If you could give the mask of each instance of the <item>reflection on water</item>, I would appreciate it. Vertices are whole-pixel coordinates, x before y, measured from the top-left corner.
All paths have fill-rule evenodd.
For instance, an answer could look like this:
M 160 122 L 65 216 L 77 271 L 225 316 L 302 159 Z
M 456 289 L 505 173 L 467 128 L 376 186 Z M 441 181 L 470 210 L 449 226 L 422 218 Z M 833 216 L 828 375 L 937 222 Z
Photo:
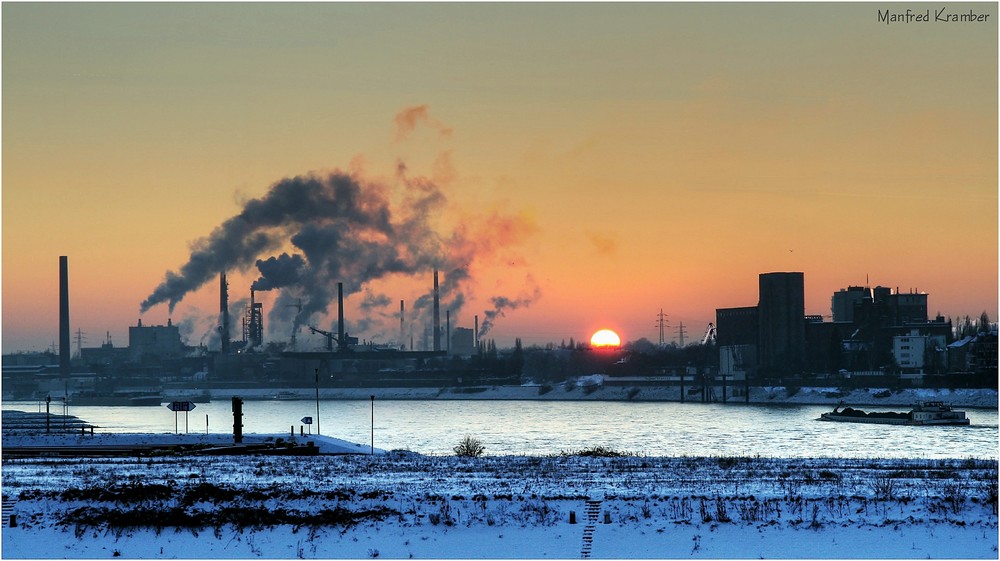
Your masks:
M 461 438 L 468 434 L 483 441 L 487 454 L 543 455 L 601 446 L 650 456 L 702 456 L 825 457 L 998 458 L 997 410 L 967 410 L 972 427 L 914 427 L 820 422 L 816 420 L 829 406 L 766 406 L 660 402 L 447 401 L 443 400 L 374 401 L 374 431 L 375 447 L 387 449 L 406 449 L 427 454 L 449 454 Z M 165 407 L 71 407 L 69 413 L 100 427 L 97 432 L 175 432 L 175 414 Z M 316 401 L 247 401 L 244 405 L 244 432 L 286 434 L 294 427 L 298 433 L 302 417 L 317 417 Z M 320 401 L 319 425 L 321 433 L 368 445 L 372 437 L 372 403 L 365 401 Z M 186 419 L 190 433 L 232 433 L 233 419 L 229 399 L 198 404 Z M 36 402 L 3 402 L 4 409 L 39 410 Z M 185 431 L 184 412 L 176 416 L 179 431 Z

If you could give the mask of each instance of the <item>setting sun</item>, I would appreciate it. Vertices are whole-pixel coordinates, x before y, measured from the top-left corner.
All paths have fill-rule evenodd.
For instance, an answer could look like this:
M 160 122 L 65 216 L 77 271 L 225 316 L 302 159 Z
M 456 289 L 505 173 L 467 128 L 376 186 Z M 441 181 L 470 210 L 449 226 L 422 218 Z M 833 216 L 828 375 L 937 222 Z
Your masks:
M 621 339 L 615 332 L 607 329 L 602 329 L 592 335 L 590 342 L 593 347 L 617 347 L 621 345 Z

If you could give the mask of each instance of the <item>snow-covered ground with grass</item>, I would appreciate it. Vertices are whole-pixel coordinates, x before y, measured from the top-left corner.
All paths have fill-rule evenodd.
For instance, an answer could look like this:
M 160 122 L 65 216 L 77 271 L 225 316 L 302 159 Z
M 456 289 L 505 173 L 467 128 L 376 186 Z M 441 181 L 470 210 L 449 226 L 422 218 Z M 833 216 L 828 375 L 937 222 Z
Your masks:
M 367 447 L 316 435 L 309 438 L 327 455 L 304 457 L 163 455 L 125 458 L 5 458 L 2 467 L 4 518 L 1 553 L 4 558 L 543 558 L 998 558 L 997 461 L 980 459 L 929 460 L 907 459 L 616 456 L 612 450 L 593 449 L 546 456 L 429 456 L 400 451 L 341 455 Z M 173 435 L 101 435 L 107 445 L 166 439 Z M 4 438 L 3 446 L 28 445 L 32 437 Z M 247 442 L 276 438 L 268 435 L 247 435 Z M 33 438 L 52 446 L 54 436 Z M 62 436 L 70 446 L 75 436 Z

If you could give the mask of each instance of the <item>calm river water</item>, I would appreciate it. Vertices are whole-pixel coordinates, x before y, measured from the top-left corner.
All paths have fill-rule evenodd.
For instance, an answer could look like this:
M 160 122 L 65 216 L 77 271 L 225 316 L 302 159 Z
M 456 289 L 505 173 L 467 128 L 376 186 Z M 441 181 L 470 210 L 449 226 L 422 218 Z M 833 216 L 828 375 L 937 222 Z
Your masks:
M 651 456 L 703 456 L 824 457 L 998 458 L 998 414 L 996 410 L 967 410 L 972 427 L 916 427 L 817 422 L 818 415 L 831 409 L 827 406 L 767 406 L 661 402 L 378 400 L 374 401 L 374 446 L 384 449 L 406 449 L 425 454 L 452 455 L 452 449 L 466 434 L 482 440 L 488 455 L 548 455 L 600 446 Z M 97 432 L 168 432 L 185 432 L 185 413 L 176 414 L 164 407 L 69 407 L 69 413 L 99 427 Z M 369 400 L 357 401 L 324 400 L 319 402 L 319 428 L 323 434 L 367 445 L 372 441 L 372 404 Z M 244 433 L 288 434 L 293 424 L 297 433 L 303 416 L 317 417 L 316 401 L 246 401 L 244 405 Z M 188 433 L 232 433 L 233 418 L 229 399 L 197 404 L 186 420 Z M 38 412 L 38 402 L 3 402 L 3 408 Z M 52 413 L 61 413 L 63 408 L 52 405 Z M 317 424 L 305 428 L 316 433 Z

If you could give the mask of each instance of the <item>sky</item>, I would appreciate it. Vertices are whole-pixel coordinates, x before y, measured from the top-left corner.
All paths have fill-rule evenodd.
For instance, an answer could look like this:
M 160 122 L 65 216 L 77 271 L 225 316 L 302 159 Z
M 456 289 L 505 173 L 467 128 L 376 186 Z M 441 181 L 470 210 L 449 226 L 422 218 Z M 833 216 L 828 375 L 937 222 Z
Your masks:
M 760 272 L 803 271 L 807 314 L 830 316 L 831 294 L 846 286 L 871 284 L 928 293 L 930 315 L 998 317 L 997 4 L 463 3 L 3 3 L 2 9 L 2 352 L 49 350 L 58 340 L 58 256 L 68 256 L 73 344 L 127 346 L 128 326 L 176 323 L 189 344 L 217 344 L 220 269 L 226 268 L 233 309 L 244 307 L 254 281 L 278 282 L 260 272 L 256 260 L 293 266 L 294 282 L 254 294 L 264 306 L 266 340 L 286 340 L 297 326 L 301 345 L 321 344 L 305 327 L 331 328 L 336 320 L 335 282 L 346 283 L 345 313 L 351 335 L 380 342 L 422 340 L 434 265 L 441 269 L 443 322 L 447 308 L 452 326 L 479 327 L 500 346 L 588 339 L 599 328 L 613 328 L 625 341 L 658 340 L 657 313 L 667 315 L 666 341 L 701 339 L 717 308 L 755 305 Z M 877 12 L 930 11 L 930 22 L 884 23 Z M 932 21 L 940 8 L 986 15 L 986 23 Z M 277 213 L 274 221 L 248 222 L 248 209 Z M 404 301 L 406 325 L 399 327 L 399 300 Z

